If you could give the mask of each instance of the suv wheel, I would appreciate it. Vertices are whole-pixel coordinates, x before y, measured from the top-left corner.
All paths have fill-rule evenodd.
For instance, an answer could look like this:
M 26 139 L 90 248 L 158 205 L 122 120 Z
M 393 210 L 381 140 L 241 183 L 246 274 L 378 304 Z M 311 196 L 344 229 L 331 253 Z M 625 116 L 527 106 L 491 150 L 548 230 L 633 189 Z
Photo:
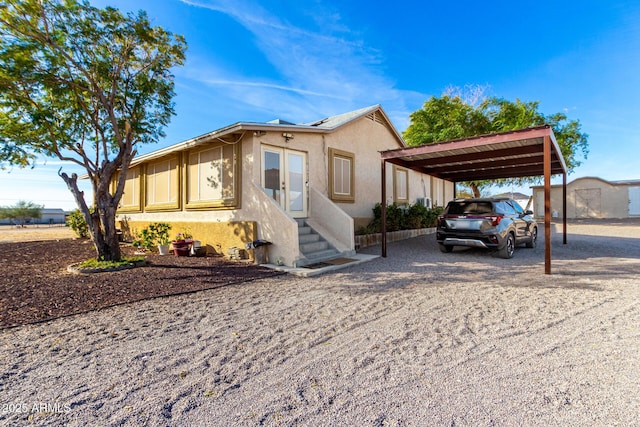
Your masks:
M 452 252 L 453 248 L 453 246 L 449 245 L 439 244 L 440 250 L 444 253 L 448 253 Z
M 538 228 L 534 227 L 531 234 L 531 240 L 526 243 L 526 247 L 529 248 L 535 248 L 537 243 L 537 229 Z
M 507 236 L 506 242 L 502 249 L 499 250 L 499 256 L 502 258 L 508 259 L 512 258 L 514 253 L 515 247 L 515 241 L 514 237 L 512 233 L 509 233 Z

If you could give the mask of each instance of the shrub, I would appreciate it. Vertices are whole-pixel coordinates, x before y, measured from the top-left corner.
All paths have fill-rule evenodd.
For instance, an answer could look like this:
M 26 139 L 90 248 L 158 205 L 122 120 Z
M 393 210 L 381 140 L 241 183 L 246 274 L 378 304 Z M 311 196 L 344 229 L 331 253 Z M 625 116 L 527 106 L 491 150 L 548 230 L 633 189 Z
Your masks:
M 398 205 L 394 203 L 387 206 L 386 221 L 386 227 L 387 231 L 397 231 L 399 230 L 435 227 L 437 220 L 437 216 L 443 212 L 443 207 L 436 207 L 430 209 L 418 204 L 411 205 L 407 207 Z M 374 219 L 365 227 L 361 227 L 356 234 L 371 234 L 381 232 L 381 204 L 377 203 L 373 209 Z
M 427 227 L 427 219 L 429 210 L 424 206 L 420 204 L 415 204 L 408 207 L 407 214 L 406 224 L 408 229 L 414 229 L 423 228 Z
M 166 223 L 152 223 L 142 229 L 133 244 L 134 247 L 140 247 L 151 251 L 159 245 L 168 245 L 170 241 L 169 235 L 170 225 Z
M 444 211 L 444 207 L 440 206 L 436 206 L 427 211 L 427 219 L 425 225 L 425 227 L 436 227 L 437 223 L 437 219 L 439 215 L 441 215 Z
M 89 237 L 89 229 L 85 219 L 83 215 L 79 209 L 76 209 L 69 214 L 67 218 L 66 223 L 76 235 L 80 238 L 85 238 Z

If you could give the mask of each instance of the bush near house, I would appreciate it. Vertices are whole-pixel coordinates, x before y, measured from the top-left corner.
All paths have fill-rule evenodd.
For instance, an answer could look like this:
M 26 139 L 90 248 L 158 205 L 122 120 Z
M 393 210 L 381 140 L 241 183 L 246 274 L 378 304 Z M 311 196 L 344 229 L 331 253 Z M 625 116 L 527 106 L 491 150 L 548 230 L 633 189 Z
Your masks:
M 393 231 L 424 228 L 435 227 L 438 215 L 443 212 L 443 207 L 435 207 L 431 209 L 419 204 L 407 205 L 399 205 L 395 203 L 386 206 L 386 227 L 387 231 Z M 378 202 L 373 209 L 374 219 L 365 227 L 360 228 L 356 233 L 358 235 L 381 233 L 381 216 L 382 206 Z

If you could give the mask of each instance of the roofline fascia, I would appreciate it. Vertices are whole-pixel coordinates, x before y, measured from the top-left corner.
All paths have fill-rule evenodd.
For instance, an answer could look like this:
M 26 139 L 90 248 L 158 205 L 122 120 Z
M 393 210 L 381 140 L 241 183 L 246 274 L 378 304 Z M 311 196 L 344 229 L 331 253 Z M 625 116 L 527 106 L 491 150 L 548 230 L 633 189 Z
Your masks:
M 133 159 L 130 166 L 134 166 L 141 163 L 168 155 L 177 152 L 192 148 L 209 141 L 214 138 L 220 138 L 231 133 L 242 131 L 272 131 L 276 130 L 286 132 L 299 132 L 325 134 L 331 133 L 342 127 L 375 111 L 380 111 L 402 147 L 407 147 L 405 142 L 379 103 L 357 115 L 345 122 L 337 126 L 326 128 L 308 125 L 290 125 L 270 123 L 238 122 L 228 126 L 187 140 L 140 156 Z
M 259 130 L 269 131 L 278 130 L 286 132 L 294 132 L 303 130 L 308 133 L 327 133 L 332 130 L 309 126 L 291 125 L 239 122 L 231 125 L 181 142 L 137 157 L 132 160 L 130 166 L 134 166 L 141 163 L 168 155 L 177 152 L 189 149 L 210 141 L 215 138 L 219 138 L 235 132 L 246 131 L 261 131 Z
M 349 120 L 337 126 L 330 128 L 325 128 L 332 132 L 363 117 L 376 111 L 380 111 L 384 118 L 387 123 L 396 137 L 402 148 L 407 148 L 406 142 L 404 140 L 389 117 L 380 104 L 376 104 L 368 108 L 359 114 L 355 116 Z
M 199 136 L 135 157 L 130 163 L 129 168 L 142 163 L 195 147 L 210 141 L 215 138 L 220 138 L 231 133 L 243 131 L 269 131 L 298 132 L 324 134 L 332 133 L 338 129 L 375 111 L 380 111 L 400 144 L 402 149 L 407 148 L 406 143 L 380 104 L 377 104 L 367 109 L 349 120 L 337 126 L 326 128 L 308 125 L 289 125 L 273 123 L 239 122 Z M 80 177 L 82 179 L 88 179 L 88 173 Z

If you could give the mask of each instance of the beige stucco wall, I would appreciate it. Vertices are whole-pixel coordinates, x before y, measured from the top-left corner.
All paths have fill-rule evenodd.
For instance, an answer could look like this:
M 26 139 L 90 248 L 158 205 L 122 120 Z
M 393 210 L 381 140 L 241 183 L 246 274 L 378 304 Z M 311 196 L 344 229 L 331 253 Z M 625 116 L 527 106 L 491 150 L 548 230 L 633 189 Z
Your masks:
M 571 219 L 580 218 L 625 218 L 629 216 L 629 194 L 627 185 L 614 185 L 601 179 L 587 177 L 589 178 L 579 178 L 567 184 L 567 218 Z M 553 185 L 551 189 L 551 212 L 556 212 L 559 218 L 563 218 L 562 186 Z M 544 217 L 544 188 L 536 185 L 533 190 L 536 217 Z
M 244 244 L 257 239 L 257 223 L 252 221 L 215 222 L 207 221 L 177 221 L 173 220 L 168 221 L 172 227 L 170 231 L 171 239 L 174 239 L 177 233 L 189 232 L 195 240 L 199 240 L 203 247 L 207 247 L 207 253 L 227 256 L 228 249 L 235 246 L 242 250 L 246 249 Z M 157 221 L 129 220 L 122 217 L 118 223 L 126 239 L 133 239 L 140 231 L 151 223 Z M 250 250 L 246 252 L 249 259 L 253 259 L 253 254 Z

